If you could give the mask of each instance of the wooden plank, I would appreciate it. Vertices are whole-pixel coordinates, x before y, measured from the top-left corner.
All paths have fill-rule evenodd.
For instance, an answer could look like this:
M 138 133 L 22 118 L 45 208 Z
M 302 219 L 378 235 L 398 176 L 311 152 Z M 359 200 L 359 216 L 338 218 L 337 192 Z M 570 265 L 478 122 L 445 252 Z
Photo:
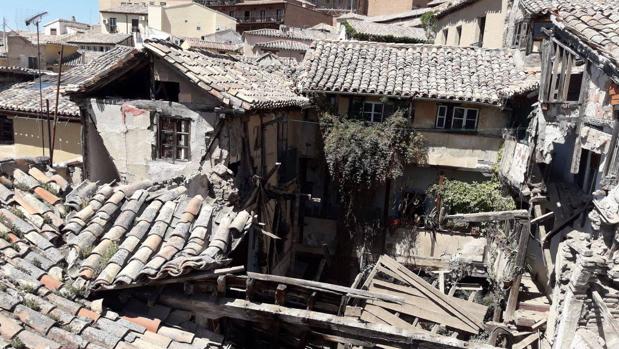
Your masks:
M 466 310 L 454 305 L 449 297 L 434 288 L 421 278 L 406 268 L 400 265 L 388 256 L 384 255 L 379 258 L 379 263 L 384 263 L 386 267 L 387 267 L 398 274 L 404 279 L 408 281 L 411 285 L 419 290 L 442 307 L 449 313 L 460 319 L 468 325 L 479 330 L 481 328 L 481 324 L 477 323 L 472 315 Z
M 376 279 L 372 283 L 370 291 L 378 293 L 389 291 L 393 293 L 394 296 L 404 297 L 407 303 L 416 302 L 423 302 L 427 301 L 427 297 L 422 293 L 416 289 L 408 286 L 399 285 Z M 452 297 L 453 301 L 460 305 L 462 307 L 466 307 L 470 308 L 472 313 L 478 315 L 480 323 L 482 321 L 487 311 L 487 307 L 483 305 L 455 297 Z
M 452 220 L 460 222 L 470 222 L 468 223 L 476 222 L 480 222 L 497 221 L 519 219 L 528 219 L 528 212 L 525 210 L 512 210 L 508 211 L 502 211 L 486 212 L 467 214 L 457 214 L 444 216 L 446 220 Z
M 433 302 L 428 300 L 428 298 L 423 295 L 419 296 L 412 296 L 409 294 L 391 290 L 386 288 L 378 288 L 373 284 L 369 290 L 377 293 L 386 292 L 395 296 L 400 296 L 406 299 L 406 304 L 422 304 L 425 309 L 435 312 L 443 313 L 445 310 Z M 454 301 L 463 301 L 459 304 L 463 307 L 471 307 L 471 311 L 481 323 L 485 316 L 487 309 L 485 306 L 475 303 L 470 302 L 454 297 Z M 395 285 L 391 284 L 392 287 L 397 288 L 406 289 L 406 286 Z M 379 280 L 375 280 L 374 283 L 380 282 Z M 415 290 L 409 287 L 407 289 Z
M 389 325 L 388 323 L 380 319 L 374 315 L 364 310 L 360 317 L 361 320 L 371 323 L 382 324 Z
M 512 349 L 523 349 L 525 348 L 539 339 L 539 332 L 535 332 L 526 337 L 521 341 L 517 343 L 512 346 Z
M 249 278 L 262 281 L 308 288 L 313 289 L 318 291 L 322 290 L 335 292 L 352 297 L 368 299 L 379 299 L 399 303 L 404 302 L 404 299 L 397 297 L 381 294 L 376 294 L 366 291 L 338 285 L 330 284 L 309 280 L 300 279 L 274 275 L 271 275 L 248 272 L 247 274 Z
M 537 224 L 546 220 L 554 216 L 554 212 L 552 211 L 550 211 L 546 213 L 539 216 L 536 211 L 535 214 L 536 217 L 529 222 L 532 224 Z M 539 207 L 539 205 L 536 205 L 536 207 Z
M 349 338 L 373 342 L 374 343 L 402 347 L 418 346 L 425 347 L 429 344 L 444 348 L 470 348 L 469 343 L 458 339 L 440 335 L 416 332 L 387 325 L 371 323 L 363 323 L 356 319 L 301 309 L 288 308 L 266 303 L 255 303 L 241 299 L 218 298 L 200 294 L 195 294 L 189 298 L 183 294 L 168 290 L 161 295 L 159 302 L 165 305 L 203 315 L 209 318 L 228 318 L 259 323 L 270 323 L 276 319 L 285 323 L 318 331 L 325 330 L 333 331 L 338 335 L 344 335 Z
M 604 302 L 598 291 L 594 290 L 592 293 L 592 297 L 596 305 L 601 311 L 601 313 L 605 321 L 609 324 L 611 329 L 615 332 L 615 335 L 619 334 L 619 325 Z
M 504 320 L 507 324 L 513 321 L 514 312 L 518 303 L 519 290 L 522 278 L 522 273 L 519 273 L 514 279 L 511 286 L 504 314 Z M 523 223 L 519 225 L 519 241 L 516 259 L 515 262 L 516 267 L 523 268 L 526 256 L 527 246 L 529 239 L 529 226 Z
M 388 311 L 381 307 L 373 305 L 366 305 L 364 309 L 365 311 L 370 313 L 388 324 L 399 328 L 406 329 L 417 332 L 427 332 L 415 327 L 414 327 L 409 323 L 401 319 L 392 313 Z
M 366 304 L 370 304 L 411 316 L 417 317 L 421 319 L 444 325 L 459 330 L 465 331 L 474 334 L 478 333 L 478 329 L 445 312 L 436 312 L 428 310 L 422 304 L 418 305 L 414 304 L 397 304 L 386 302 L 369 300 Z

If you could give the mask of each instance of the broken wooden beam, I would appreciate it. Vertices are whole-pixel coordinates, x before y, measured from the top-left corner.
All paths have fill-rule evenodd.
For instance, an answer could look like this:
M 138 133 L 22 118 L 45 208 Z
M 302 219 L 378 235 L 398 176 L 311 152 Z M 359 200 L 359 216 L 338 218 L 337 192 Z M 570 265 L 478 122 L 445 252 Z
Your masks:
M 275 294 L 275 304 L 282 306 L 285 304 L 286 298 L 286 292 L 287 286 L 283 284 L 279 284 L 276 289 Z
M 528 219 L 529 217 L 527 210 L 511 210 L 507 211 L 502 211 L 484 212 L 468 214 L 457 214 L 449 215 L 445 216 L 445 219 L 459 222 L 476 223 L 492 221 L 500 221 L 518 219 Z
M 316 291 L 334 292 L 354 298 L 370 299 L 383 300 L 398 303 L 404 303 L 404 298 L 393 296 L 382 294 L 374 293 L 367 291 L 338 285 L 330 284 L 309 280 L 286 277 L 282 276 L 263 274 L 248 272 L 247 274 L 248 278 L 266 282 L 271 282 L 304 288 Z
M 195 295 L 189 298 L 175 292 L 166 292 L 160 296 L 160 303 L 170 306 L 212 318 L 229 318 L 251 322 L 266 323 L 278 320 L 286 323 L 319 331 L 328 330 L 338 336 L 378 344 L 403 347 L 429 344 L 445 348 L 471 348 L 469 343 L 458 339 L 430 333 L 420 333 L 383 324 L 365 323 L 357 319 L 299 309 L 288 308 L 276 305 L 263 303 L 259 304 L 240 299 L 219 298 L 203 295 Z M 480 343 L 477 348 L 495 348 Z
M 550 211 L 546 213 L 538 216 L 536 211 L 536 217 L 533 219 L 532 219 L 530 223 L 533 224 L 537 224 L 546 220 L 554 216 L 554 212 L 552 211 Z

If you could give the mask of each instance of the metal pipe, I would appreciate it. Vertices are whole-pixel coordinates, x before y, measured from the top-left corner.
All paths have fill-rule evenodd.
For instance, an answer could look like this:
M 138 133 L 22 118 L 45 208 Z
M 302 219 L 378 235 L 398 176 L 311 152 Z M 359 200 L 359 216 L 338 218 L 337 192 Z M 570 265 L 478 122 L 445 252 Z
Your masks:
M 53 155 L 55 147 L 56 131 L 57 127 L 58 115 L 59 97 L 62 72 L 64 52 L 64 47 L 65 46 L 61 45 L 60 59 L 60 63 L 59 67 L 57 84 L 54 115 L 53 131 L 51 136 L 50 155 L 50 161 L 53 166 Z

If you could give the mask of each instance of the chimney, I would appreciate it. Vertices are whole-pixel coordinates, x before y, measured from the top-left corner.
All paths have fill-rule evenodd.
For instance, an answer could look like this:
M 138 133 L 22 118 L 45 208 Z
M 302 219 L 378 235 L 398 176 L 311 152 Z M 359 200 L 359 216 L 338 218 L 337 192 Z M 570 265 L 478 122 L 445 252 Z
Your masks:
M 72 21 L 72 22 L 76 22 L 76 17 L 74 16 L 71 17 Z

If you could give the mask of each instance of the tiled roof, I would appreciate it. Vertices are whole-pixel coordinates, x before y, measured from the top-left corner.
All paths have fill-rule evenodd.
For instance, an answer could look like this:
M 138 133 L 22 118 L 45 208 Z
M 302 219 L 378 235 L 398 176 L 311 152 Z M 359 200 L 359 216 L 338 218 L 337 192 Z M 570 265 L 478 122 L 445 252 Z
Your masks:
M 294 51 L 305 52 L 309 49 L 309 45 L 301 42 L 296 41 L 282 40 L 277 40 L 273 41 L 265 42 L 255 44 L 255 46 L 262 49 L 273 50 L 281 50 Z
M 88 63 L 70 70 L 63 75 L 61 81 L 61 89 L 73 90 L 76 91 L 78 87 L 86 86 L 99 81 L 106 72 L 136 55 L 138 51 L 130 47 L 118 46 Z M 37 80 L 28 82 L 16 84 L 10 88 L 0 92 L 0 111 L 13 111 L 31 113 L 40 113 L 39 96 L 39 82 Z M 59 115 L 71 118 L 75 118 L 79 117 L 80 113 L 79 107 L 67 97 L 61 93 L 59 100 Z M 47 75 L 42 77 L 42 86 L 43 100 L 48 99 L 51 101 L 55 101 L 57 81 L 57 77 Z
M 132 4 L 130 3 L 126 3 L 119 6 L 103 10 L 100 10 L 100 12 L 113 13 L 133 14 L 148 15 L 148 7 L 140 3 L 136 3 Z
M 8 73 L 15 74 L 23 75 L 38 76 L 39 74 L 38 70 L 16 66 L 0 66 L 0 74 Z
M 425 13 L 433 11 L 433 8 L 424 7 L 426 8 L 412 9 L 414 10 L 405 11 L 393 14 L 366 17 L 368 21 L 379 23 L 396 21 L 414 18 L 420 17 Z
M 293 28 L 291 27 L 284 30 L 280 29 L 270 29 L 266 28 L 254 30 L 245 31 L 243 35 L 248 35 L 257 36 L 278 38 L 283 39 L 287 39 L 304 40 L 310 42 L 315 40 L 336 39 L 336 34 L 326 32 L 319 30 L 304 29 L 298 28 Z
M 529 13 L 534 15 L 547 13 L 552 7 L 553 0 L 520 0 L 520 5 Z
M 396 40 L 402 40 L 422 42 L 426 41 L 426 34 L 424 29 L 420 28 L 400 26 L 401 25 L 376 23 L 367 21 L 353 20 L 349 20 L 348 23 L 356 33 L 370 36 L 370 38 L 392 38 Z
M 222 337 L 200 327 L 191 313 L 174 310 L 159 304 L 148 305 L 135 298 L 128 299 L 128 303 L 118 309 L 111 309 L 100 300 L 88 301 L 67 273 L 65 251 L 59 231 L 64 215 L 71 214 L 75 208 L 66 204 L 72 196 L 84 195 L 84 187 L 71 188 L 71 184 L 61 176 L 46 171 L 46 158 L 0 161 L 0 257 L 0 347 L 46 348 L 50 349 L 77 348 L 135 349 L 155 346 L 159 348 L 217 348 L 222 341 Z
M 38 39 L 41 44 L 53 44 L 60 45 L 60 44 L 67 45 L 71 45 L 65 42 L 65 40 L 71 37 L 75 34 L 53 35 L 46 35 L 40 33 Z M 32 32 L 21 31 L 17 32 L 13 32 L 8 35 L 16 35 L 21 37 L 25 39 L 32 44 L 36 45 L 37 41 L 37 32 Z
M 619 0 L 572 0 L 557 3 L 556 14 L 553 19 L 556 23 L 597 51 L 603 56 L 617 64 L 619 63 Z
M 143 45 L 149 52 L 162 59 L 193 82 L 193 83 L 218 99 L 226 105 L 247 110 L 284 108 L 289 107 L 305 107 L 309 102 L 306 98 L 298 95 L 294 91 L 294 82 L 278 71 L 266 72 L 258 66 L 237 60 L 228 56 L 190 51 L 185 51 L 174 45 L 163 41 L 148 41 Z
M 428 45 L 394 44 L 366 42 L 334 41 L 319 41 L 314 43 L 306 55 L 298 85 L 301 92 L 306 93 L 319 92 L 350 93 L 441 99 L 449 99 L 497 105 L 502 104 L 502 98 L 509 97 L 517 93 L 534 90 L 538 84 L 537 79 L 528 77 L 516 62 L 515 55 L 516 51 L 504 49 L 493 50 L 467 47 L 455 47 Z
M 309 29 L 316 30 L 327 32 L 331 32 L 335 31 L 335 27 L 332 26 L 325 23 L 318 23 Z
M 84 33 L 79 34 L 75 34 L 75 35 L 66 39 L 66 42 L 76 44 L 117 44 L 122 43 L 133 36 L 130 34 L 124 34 L 120 33 L 110 34 L 93 31 L 89 31 Z
M 207 41 L 194 38 L 187 38 L 184 42 L 188 49 L 202 49 L 220 51 L 227 51 L 231 52 L 240 51 L 243 46 L 241 43 L 231 43 L 219 42 Z

